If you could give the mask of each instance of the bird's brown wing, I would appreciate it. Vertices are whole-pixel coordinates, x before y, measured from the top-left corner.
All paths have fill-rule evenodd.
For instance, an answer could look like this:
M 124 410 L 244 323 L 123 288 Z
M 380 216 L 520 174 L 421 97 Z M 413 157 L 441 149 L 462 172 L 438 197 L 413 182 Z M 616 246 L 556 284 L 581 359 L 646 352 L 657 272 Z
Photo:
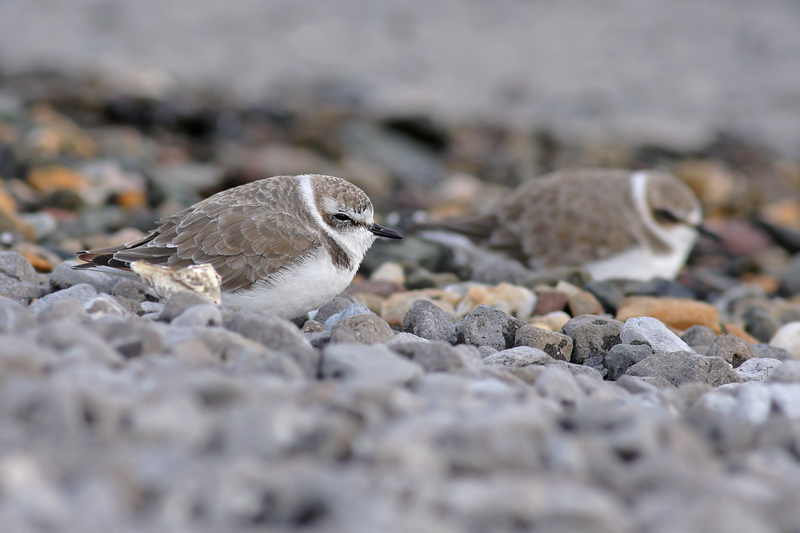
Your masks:
M 317 249 L 321 244 L 309 214 L 304 214 L 290 208 L 298 202 L 299 194 L 296 181 L 287 182 L 267 179 L 221 192 L 161 221 L 158 228 L 142 239 L 119 247 L 113 247 L 79 253 L 78 257 L 95 265 L 104 265 L 128 270 L 132 262 L 139 260 L 176 267 L 205 263 L 211 264 L 222 277 L 222 290 L 229 292 L 248 288 L 255 282 L 266 278 L 285 268 L 298 258 Z

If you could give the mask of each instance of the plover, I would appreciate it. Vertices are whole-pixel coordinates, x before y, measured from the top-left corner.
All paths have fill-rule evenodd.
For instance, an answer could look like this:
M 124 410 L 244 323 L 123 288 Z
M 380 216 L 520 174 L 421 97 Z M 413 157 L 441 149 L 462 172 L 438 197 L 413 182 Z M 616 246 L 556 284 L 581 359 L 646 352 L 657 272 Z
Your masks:
M 428 229 L 423 235 L 436 240 L 464 246 L 465 239 L 452 239 L 452 233 L 430 232 L 431 227 L 466 236 L 483 249 L 498 252 L 534 269 L 568 266 L 584 267 L 595 280 L 619 278 L 642 280 L 657 278 L 675 279 L 703 228 L 700 203 L 689 187 L 672 175 L 664 172 L 587 169 L 558 172 L 528 181 L 513 191 L 489 214 L 442 220 L 426 225 Z
M 343 291 L 352 280 L 366 252 L 377 237 L 402 238 L 399 232 L 375 224 L 372 202 L 361 189 L 340 178 L 318 175 L 301 175 L 269 178 L 236 187 L 216 194 L 178 213 L 161 219 L 156 229 L 143 238 L 120 246 L 77 252 L 78 258 L 87 262 L 72 267 L 78 269 L 93 269 L 115 274 L 135 276 L 130 267 L 135 260 L 177 268 L 198 264 L 211 264 L 221 276 L 222 303 L 273 312 L 284 318 L 295 318 L 321 306 Z

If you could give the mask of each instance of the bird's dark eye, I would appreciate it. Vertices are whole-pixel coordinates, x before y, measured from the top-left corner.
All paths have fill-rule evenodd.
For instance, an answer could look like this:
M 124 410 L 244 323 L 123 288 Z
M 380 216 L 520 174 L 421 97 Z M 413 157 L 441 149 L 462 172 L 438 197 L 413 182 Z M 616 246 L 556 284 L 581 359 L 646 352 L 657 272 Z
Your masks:
M 653 212 L 654 217 L 658 222 L 663 223 L 676 223 L 681 222 L 676 215 L 670 211 L 662 209 L 658 209 Z
M 344 222 L 348 221 L 352 221 L 351 217 L 343 213 L 338 213 L 334 215 L 333 216 L 334 219 Z

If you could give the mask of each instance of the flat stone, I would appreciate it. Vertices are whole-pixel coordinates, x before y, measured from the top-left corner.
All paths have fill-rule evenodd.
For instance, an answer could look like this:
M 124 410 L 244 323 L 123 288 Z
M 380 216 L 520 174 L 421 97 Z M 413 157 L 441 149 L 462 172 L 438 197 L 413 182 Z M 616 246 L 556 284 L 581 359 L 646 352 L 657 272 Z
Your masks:
M 740 383 L 742 379 L 727 362 L 718 357 L 701 356 L 689 351 L 682 352 L 677 351 L 665 353 L 656 353 L 633 365 L 627 370 L 626 375 L 645 377 L 662 377 L 675 386 L 685 383 L 694 382 L 706 383 L 714 387 L 730 383 Z
M 573 340 L 570 336 L 529 325 L 524 325 L 517 330 L 515 337 L 515 346 L 527 346 L 539 349 L 543 351 L 552 358 L 566 361 L 570 361 L 573 349 Z
M 712 357 L 719 357 L 729 363 L 735 368 L 739 366 L 744 362 L 752 358 L 757 358 L 757 354 L 753 346 L 744 340 L 734 335 L 719 335 L 713 342 L 705 355 Z
M 359 314 L 345 318 L 337 322 L 333 327 L 331 331 L 331 343 L 349 343 L 372 344 L 384 343 L 394 339 L 395 333 L 391 328 L 383 319 L 376 315 L 371 313 Z
M 490 346 L 498 350 L 502 350 L 514 346 L 516 332 L 524 323 L 497 309 L 483 305 L 479 305 L 463 319 L 455 324 L 457 343 L 471 344 L 477 346 Z
M 734 370 L 741 376 L 743 382 L 758 382 L 770 379 L 784 363 L 776 359 L 762 358 L 754 358 L 745 361 Z M 800 371 L 797 376 L 800 377 Z
M 628 344 L 647 344 L 656 352 L 663 352 L 667 353 L 681 351 L 686 352 L 691 351 L 690 347 L 676 335 L 667 328 L 662 322 L 655 318 L 645 316 L 643 317 L 635 317 L 627 319 L 620 333 L 621 342 Z
M 386 346 L 378 345 L 368 345 L 339 343 L 329 345 L 323 349 L 320 370 L 321 379 L 334 380 L 341 380 L 347 382 L 362 382 L 377 385 L 404 385 L 423 375 L 424 371 L 422 367 L 395 353 Z
M 518 347 L 502 350 L 483 358 L 483 363 L 485 366 L 508 367 L 522 367 L 530 365 L 543 365 L 553 359 L 542 350 L 538 348 L 527 346 L 518 346 Z
M 426 339 L 433 341 L 439 340 L 453 344 L 456 342 L 455 317 L 449 314 L 431 302 L 426 300 L 417 300 L 405 316 L 403 320 L 402 328 L 404 332 L 412 333 Z
M 594 356 L 604 357 L 612 347 L 621 342 L 621 332 L 623 328 L 623 323 L 614 319 L 593 315 L 582 315 L 572 319 L 563 326 L 562 333 L 573 339 L 573 346 L 571 362 L 581 364 L 587 359 Z

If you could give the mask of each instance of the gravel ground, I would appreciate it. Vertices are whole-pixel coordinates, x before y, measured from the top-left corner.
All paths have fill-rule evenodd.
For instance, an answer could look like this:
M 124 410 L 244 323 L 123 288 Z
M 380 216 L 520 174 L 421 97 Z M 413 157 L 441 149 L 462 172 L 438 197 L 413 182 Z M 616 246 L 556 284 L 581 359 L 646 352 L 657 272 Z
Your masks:
M 387 531 L 788 532 L 800 530 L 800 239 L 800 164 L 729 138 L 686 153 L 649 145 L 581 146 L 538 132 L 475 126 L 452 127 L 414 116 L 380 117 L 324 99 L 247 107 L 201 91 L 160 99 L 120 94 L 95 80 L 55 76 L 0 78 L 0 523 L 2 531 Z M 678 280 L 590 282 L 579 270 L 558 268 L 518 284 L 503 282 L 503 264 L 482 273 L 455 269 L 449 251 L 413 237 L 374 247 L 351 288 L 315 314 L 292 321 L 212 304 L 186 292 L 161 303 L 138 282 L 68 268 L 72 251 L 134 240 L 157 219 L 224 187 L 276 174 L 316 171 L 346 176 L 370 193 L 385 221 L 404 229 L 418 217 L 452 215 L 486 203 L 539 171 L 577 165 L 669 168 L 697 191 L 722 242 L 701 241 Z

